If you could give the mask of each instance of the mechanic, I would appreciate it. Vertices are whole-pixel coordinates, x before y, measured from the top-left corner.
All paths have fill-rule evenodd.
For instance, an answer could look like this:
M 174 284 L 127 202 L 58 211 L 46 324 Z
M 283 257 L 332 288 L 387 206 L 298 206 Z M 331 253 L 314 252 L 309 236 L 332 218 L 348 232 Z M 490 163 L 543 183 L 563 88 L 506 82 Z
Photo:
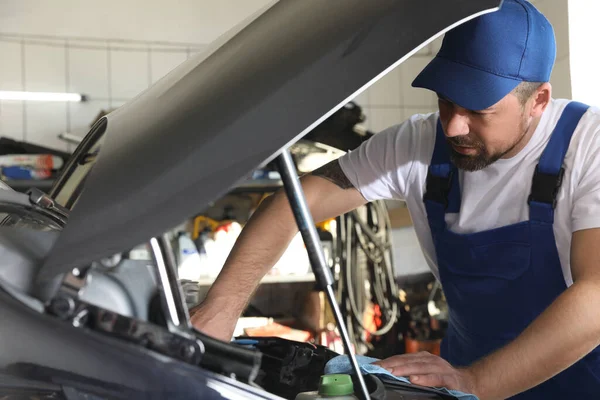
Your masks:
M 401 199 L 407 203 L 425 258 L 444 289 L 450 309 L 449 329 L 442 345 L 442 358 L 426 353 L 397 355 L 378 362 L 383 367 L 420 385 L 445 387 L 475 394 L 482 400 L 514 397 L 519 399 L 600 398 L 600 248 L 600 109 L 553 98 L 549 81 L 556 54 L 554 32 L 548 20 L 526 0 L 505 0 L 500 11 L 480 16 L 448 32 L 438 54 L 412 84 L 438 93 L 440 112 L 417 116 L 377 134 L 355 150 L 301 178 L 303 189 L 315 221 L 323 221 L 377 199 Z M 223 340 L 230 340 L 236 322 L 261 279 L 277 261 L 298 229 L 284 192 L 278 192 L 259 207 L 243 231 L 205 301 L 191 312 L 194 327 Z

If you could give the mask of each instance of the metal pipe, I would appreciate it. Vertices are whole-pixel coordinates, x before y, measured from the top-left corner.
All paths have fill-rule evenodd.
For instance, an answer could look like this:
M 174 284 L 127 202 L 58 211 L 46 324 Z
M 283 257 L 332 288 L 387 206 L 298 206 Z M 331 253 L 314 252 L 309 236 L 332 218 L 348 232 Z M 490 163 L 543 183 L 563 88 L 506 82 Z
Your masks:
M 149 240 L 155 262 L 155 270 L 158 282 L 161 290 L 159 290 L 163 304 L 163 308 L 167 315 L 167 321 L 170 332 L 189 333 L 191 329 L 189 314 L 183 298 L 182 289 L 177 278 L 176 267 L 173 257 L 172 250 L 169 241 L 163 236 Z
M 315 225 L 307 204 L 290 152 L 286 147 L 277 159 L 280 174 L 294 215 L 306 247 L 311 265 L 318 285 L 325 291 L 337 323 L 344 346 L 360 385 L 364 398 L 369 399 L 369 393 L 355 357 L 351 350 L 350 338 L 335 296 L 333 288 L 334 280 L 331 272 L 325 261 L 325 257 Z

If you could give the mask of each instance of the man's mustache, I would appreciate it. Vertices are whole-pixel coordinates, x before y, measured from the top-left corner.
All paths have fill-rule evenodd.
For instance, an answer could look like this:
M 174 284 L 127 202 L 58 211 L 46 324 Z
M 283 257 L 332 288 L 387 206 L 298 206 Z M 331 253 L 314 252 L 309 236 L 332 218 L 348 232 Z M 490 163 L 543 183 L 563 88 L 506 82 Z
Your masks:
M 448 136 L 446 139 L 449 143 L 455 146 L 462 147 L 468 147 L 479 148 L 481 147 L 481 143 L 479 141 L 471 139 L 465 136 L 455 136 L 457 137 L 452 137 L 448 138 Z

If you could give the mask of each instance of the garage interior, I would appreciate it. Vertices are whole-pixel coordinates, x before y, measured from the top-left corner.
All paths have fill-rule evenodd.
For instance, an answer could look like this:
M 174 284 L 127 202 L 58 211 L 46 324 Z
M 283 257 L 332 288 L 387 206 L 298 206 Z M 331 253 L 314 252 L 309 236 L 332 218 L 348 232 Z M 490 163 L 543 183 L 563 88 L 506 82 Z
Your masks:
M 152 0 L 85 2 L 73 0 L 5 0 L 0 3 L 0 165 L 2 182 L 20 193 L 35 188 L 47 193 L 90 129 L 105 116 L 115 112 L 162 79 L 181 63 L 206 51 L 215 42 L 274 2 L 268 0 L 183 0 L 175 2 Z M 390 355 L 426 351 L 439 355 L 448 317 L 443 291 L 424 259 L 406 206 L 402 201 L 388 200 L 371 203 L 343 216 L 317 224 L 318 237 L 335 282 L 334 291 L 356 355 L 383 358 Z M 413 116 L 437 111 L 437 97 L 431 92 L 411 87 L 411 81 L 437 53 L 442 42 L 440 37 L 419 50 L 315 127 L 309 135 L 292 145 L 289 149 L 301 176 L 355 148 L 370 137 Z M 248 179 L 165 232 L 187 308 L 200 304 L 222 267 L 244 224 L 264 199 L 284 185 L 275 161 L 248 173 Z M 300 232 L 276 265 L 262 281 L 237 326 L 233 337 L 274 337 L 318 345 L 343 355 L 345 347 L 326 296 L 317 282 Z M 572 22 L 590 17 L 574 0 L 537 0 L 533 2 L 553 23 L 559 52 L 551 81 L 555 98 L 573 98 L 593 102 L 595 94 L 588 89 L 599 79 L 590 67 L 596 52 L 588 46 L 580 46 L 578 38 L 589 36 L 590 24 Z M 152 261 L 152 249 L 144 243 L 101 263 L 114 266 L 121 258 Z M 56 98 L 9 98 L 15 92 L 55 94 Z M 59 98 L 68 93 L 72 98 Z

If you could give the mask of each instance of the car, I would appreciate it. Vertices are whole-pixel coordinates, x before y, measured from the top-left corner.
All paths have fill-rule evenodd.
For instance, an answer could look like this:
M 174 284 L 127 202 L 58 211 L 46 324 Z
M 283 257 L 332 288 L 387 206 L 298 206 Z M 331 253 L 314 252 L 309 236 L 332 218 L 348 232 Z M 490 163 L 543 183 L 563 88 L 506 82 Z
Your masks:
M 23 193 L 0 189 L 0 212 L 5 213 L 0 228 L 3 255 L 0 276 L 0 307 L 3 316 L 0 331 L 0 393 L 8 398 L 91 399 L 293 398 L 299 392 L 315 389 L 326 362 L 338 354 L 319 346 L 273 338 L 220 342 L 192 328 L 164 232 L 248 179 L 252 172 L 274 161 L 285 160 L 288 149 L 377 80 L 448 29 L 482 14 L 498 10 L 501 0 L 376 0 L 277 0 L 196 57 L 192 57 L 133 100 L 98 120 L 73 154 L 48 194 L 35 190 Z M 440 391 L 365 377 L 371 398 L 454 398 Z M 141 243 L 148 244 L 153 261 L 131 259 L 125 253 Z M 289 186 L 295 179 L 291 176 L 284 182 L 295 206 L 302 206 L 302 192 Z M 299 211 L 298 218 L 311 218 Z M 357 388 L 363 383 L 355 376 Z

